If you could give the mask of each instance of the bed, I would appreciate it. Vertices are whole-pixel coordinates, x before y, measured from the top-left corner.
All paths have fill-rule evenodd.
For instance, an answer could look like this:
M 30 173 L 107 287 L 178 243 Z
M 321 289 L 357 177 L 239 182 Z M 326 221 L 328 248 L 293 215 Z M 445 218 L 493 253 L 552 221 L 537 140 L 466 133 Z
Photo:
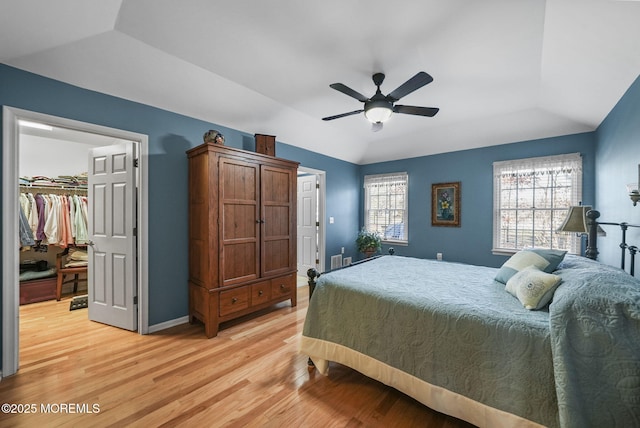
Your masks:
M 343 364 L 399 390 L 433 409 L 484 427 L 544 426 L 553 427 L 617 427 L 640 426 L 640 281 L 621 270 L 584 257 L 567 255 L 546 274 L 559 278 L 560 283 L 549 289 L 551 302 L 535 310 L 527 309 L 519 298 L 505 291 L 505 285 L 495 280 L 505 269 L 493 268 L 398 256 L 383 256 L 312 278 L 313 291 L 300 342 L 300 351 L 309 356 L 318 371 L 326 375 L 331 362 Z

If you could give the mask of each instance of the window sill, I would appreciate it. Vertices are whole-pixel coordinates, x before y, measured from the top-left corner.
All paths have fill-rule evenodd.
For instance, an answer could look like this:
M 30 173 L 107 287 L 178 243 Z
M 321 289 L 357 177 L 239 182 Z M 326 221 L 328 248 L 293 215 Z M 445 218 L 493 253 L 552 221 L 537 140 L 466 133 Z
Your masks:
M 397 241 L 387 240 L 383 240 L 382 243 L 383 245 L 387 245 L 394 246 L 392 245 L 399 246 L 408 246 L 408 241 Z
M 492 254 L 495 255 L 507 256 L 511 256 L 518 252 L 520 250 L 514 249 L 492 249 Z
M 519 249 L 492 249 L 492 254 L 494 255 L 511 256 L 520 251 L 522 251 Z M 579 253 L 574 253 L 569 250 L 562 249 L 558 249 L 556 248 L 555 250 L 565 251 L 569 254 L 571 254 L 582 255 Z M 527 247 L 529 248 L 522 248 L 525 249 L 534 249 L 531 247 Z M 549 249 L 547 248 L 535 247 L 537 248 L 544 249 Z

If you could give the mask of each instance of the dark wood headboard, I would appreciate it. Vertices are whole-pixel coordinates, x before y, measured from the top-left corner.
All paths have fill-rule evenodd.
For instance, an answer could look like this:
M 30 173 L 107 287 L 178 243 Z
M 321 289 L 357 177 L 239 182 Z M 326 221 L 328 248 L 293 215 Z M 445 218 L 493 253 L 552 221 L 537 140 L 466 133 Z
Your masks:
M 634 245 L 628 245 L 626 241 L 626 233 L 629 227 L 640 227 L 640 225 L 634 225 L 624 222 L 620 223 L 606 222 L 600 222 L 596 219 L 600 218 L 600 213 L 596 210 L 591 210 L 586 213 L 588 220 L 589 233 L 586 253 L 586 257 L 596 260 L 598 253 L 597 247 L 598 231 L 599 225 L 610 225 L 619 226 L 622 234 L 619 246 L 621 249 L 621 261 L 620 265 L 621 269 L 625 270 L 626 254 L 628 252 L 630 256 L 630 273 L 633 277 L 635 273 L 635 256 L 638 251 L 638 247 Z

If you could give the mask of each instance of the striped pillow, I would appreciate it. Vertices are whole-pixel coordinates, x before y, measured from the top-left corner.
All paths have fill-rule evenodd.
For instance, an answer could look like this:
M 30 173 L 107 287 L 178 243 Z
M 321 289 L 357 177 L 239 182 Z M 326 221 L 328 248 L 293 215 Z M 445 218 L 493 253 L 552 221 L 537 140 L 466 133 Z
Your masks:
M 530 266 L 534 266 L 544 272 L 549 273 L 553 272 L 564 258 L 567 251 L 546 249 L 530 249 L 526 250 L 522 250 L 515 254 L 504 263 L 496 275 L 495 280 L 501 283 L 506 284 L 511 277 L 520 271 Z

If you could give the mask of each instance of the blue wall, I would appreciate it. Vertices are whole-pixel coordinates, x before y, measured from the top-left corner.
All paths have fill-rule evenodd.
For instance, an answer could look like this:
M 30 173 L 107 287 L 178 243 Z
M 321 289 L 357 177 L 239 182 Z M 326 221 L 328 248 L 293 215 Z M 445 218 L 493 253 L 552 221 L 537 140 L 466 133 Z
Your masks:
M 202 121 L 167 111 L 73 86 L 0 64 L 0 104 L 18 108 L 149 135 L 149 324 L 151 325 L 186 316 L 188 312 L 187 232 L 188 228 L 187 207 L 187 160 L 185 151 L 202 143 L 202 136 L 208 129 L 218 129 L 225 135 L 225 145 L 251 150 L 255 148 L 253 135 L 230 129 L 218 124 Z M 326 171 L 327 199 L 327 213 L 337 219 L 336 223 L 327 226 L 327 254 L 336 254 L 341 246 L 347 244 L 343 238 L 357 231 L 359 194 L 358 166 L 278 142 L 276 152 L 278 156 L 298 161 L 304 166 Z
M 340 254 L 341 247 L 345 247 L 345 255 L 355 254 L 355 237 L 358 230 L 359 220 L 358 216 L 360 201 L 360 184 L 359 166 L 350 163 L 325 156 L 289 145 L 277 146 L 277 155 L 289 159 L 296 159 L 303 166 L 319 170 L 327 171 L 326 178 L 326 215 L 324 221 L 326 236 L 325 249 L 326 269 L 330 268 L 330 256 Z M 329 217 L 334 217 L 334 224 L 329 224 Z
M 362 175 L 404 171 L 409 173 L 409 246 L 394 245 L 397 254 L 425 258 L 435 258 L 437 252 L 442 252 L 444 260 L 491 266 L 499 266 L 506 260 L 505 256 L 492 255 L 493 205 L 493 162 L 514 159 L 579 152 L 583 158 L 583 204 L 594 204 L 595 160 L 595 133 L 578 134 L 449 153 L 361 166 Z M 431 227 L 431 183 L 461 182 L 461 227 Z M 361 208 L 360 218 L 362 224 L 364 216 Z
M 626 191 L 626 184 L 636 182 L 638 178 L 638 164 L 640 164 L 640 78 L 637 78 L 597 130 L 596 163 L 596 203 L 594 207 L 601 212 L 600 222 L 626 222 L 630 224 L 640 225 L 640 204 L 634 207 Z M 617 226 L 603 226 L 607 233 L 607 238 L 599 238 L 598 245 L 600 253 L 599 260 L 608 264 L 619 266 L 620 254 L 619 244 L 622 234 Z M 627 235 L 627 242 L 631 245 L 640 246 L 640 228 L 630 228 Z M 640 264 L 636 263 L 636 270 L 640 271 Z

